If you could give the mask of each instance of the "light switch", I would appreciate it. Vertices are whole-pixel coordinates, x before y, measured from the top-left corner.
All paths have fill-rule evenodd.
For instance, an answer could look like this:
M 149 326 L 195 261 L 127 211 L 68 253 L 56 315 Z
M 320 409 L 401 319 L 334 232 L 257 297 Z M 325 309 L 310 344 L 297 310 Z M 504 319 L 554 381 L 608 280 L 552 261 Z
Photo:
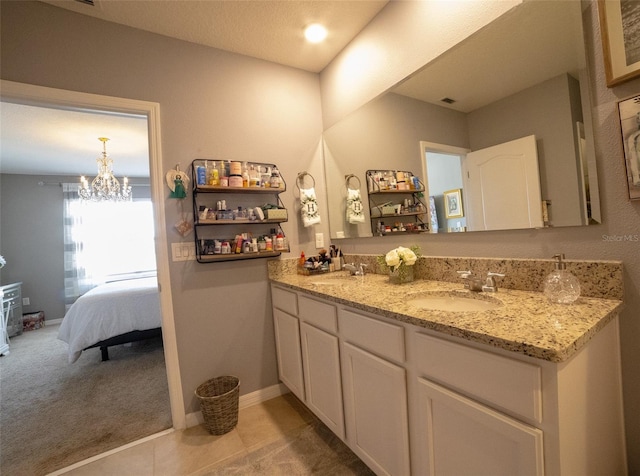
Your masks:
M 315 236 L 315 245 L 316 249 L 320 249 L 324 248 L 324 238 L 323 233 L 316 233 Z

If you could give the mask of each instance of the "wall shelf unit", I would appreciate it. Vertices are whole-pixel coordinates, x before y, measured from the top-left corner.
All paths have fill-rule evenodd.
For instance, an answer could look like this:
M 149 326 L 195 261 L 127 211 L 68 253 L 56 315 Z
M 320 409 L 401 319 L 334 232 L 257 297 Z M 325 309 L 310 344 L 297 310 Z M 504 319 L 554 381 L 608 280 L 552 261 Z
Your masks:
M 425 187 L 422 181 L 410 171 L 388 170 L 367 170 L 366 174 L 371 225 L 373 235 L 384 236 L 393 234 L 424 233 L 429 231 L 427 217 L 428 210 L 424 198 Z
M 193 182 L 192 190 L 196 260 L 201 263 L 207 263 L 276 257 L 289 250 L 288 242 L 280 225 L 288 220 L 288 215 L 278 195 L 286 190 L 286 183 L 279 173 L 275 164 L 251 162 L 240 164 L 227 161 L 219 161 L 196 159 L 191 163 Z M 242 175 L 244 166 L 249 166 L 256 172 L 257 180 L 247 180 L 247 186 L 223 186 L 221 177 L 230 177 L 232 173 L 240 170 Z

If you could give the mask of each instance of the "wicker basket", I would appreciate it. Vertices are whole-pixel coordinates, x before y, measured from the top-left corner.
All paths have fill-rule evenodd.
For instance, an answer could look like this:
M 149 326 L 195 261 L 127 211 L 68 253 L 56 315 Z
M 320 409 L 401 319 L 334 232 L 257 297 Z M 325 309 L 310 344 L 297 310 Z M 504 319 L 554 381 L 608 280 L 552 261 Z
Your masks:
M 217 435 L 221 435 L 230 431 L 237 425 L 238 417 L 239 389 L 240 382 L 238 378 L 233 376 L 221 376 L 209 380 L 198 386 L 195 393 L 200 402 L 201 410 L 204 420 L 204 425 L 211 434 Z

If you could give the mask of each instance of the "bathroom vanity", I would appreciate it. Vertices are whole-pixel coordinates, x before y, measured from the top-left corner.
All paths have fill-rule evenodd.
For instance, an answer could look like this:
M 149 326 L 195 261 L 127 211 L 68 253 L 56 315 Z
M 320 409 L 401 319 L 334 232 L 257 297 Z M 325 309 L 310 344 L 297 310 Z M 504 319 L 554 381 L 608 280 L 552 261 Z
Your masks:
M 372 274 L 354 277 L 342 272 L 310 277 L 297 275 L 292 272 L 271 273 L 271 289 L 280 380 L 378 475 L 492 474 L 575 475 L 626 474 L 619 352 L 618 315 L 622 300 L 582 297 L 572 305 L 549 304 L 541 293 L 501 288 L 498 293 L 471 293 L 459 283 L 424 280 L 398 286 L 389 283 L 387 276 Z M 486 310 L 456 311 L 455 305 L 469 299 L 492 303 Z M 450 298 L 453 306 L 439 310 L 429 308 L 432 299 Z

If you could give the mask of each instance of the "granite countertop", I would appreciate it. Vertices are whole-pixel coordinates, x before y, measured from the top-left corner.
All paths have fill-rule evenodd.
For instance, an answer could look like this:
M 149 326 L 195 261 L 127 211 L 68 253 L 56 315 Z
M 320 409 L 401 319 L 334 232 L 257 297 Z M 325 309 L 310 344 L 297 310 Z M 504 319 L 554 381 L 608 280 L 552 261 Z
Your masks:
M 350 277 L 344 271 L 315 276 L 306 276 L 284 273 L 270 278 L 272 282 L 331 301 L 385 317 L 453 336 L 552 362 L 561 362 L 567 360 L 589 341 L 601 329 L 618 314 L 623 305 L 622 300 L 581 297 L 570 305 L 550 304 L 541 292 L 501 289 L 496 293 L 477 293 L 464 290 L 460 283 L 420 280 L 400 285 L 390 283 L 387 275 L 369 274 L 363 277 Z M 480 311 L 453 312 L 421 309 L 408 303 L 414 294 L 436 291 L 461 293 L 476 299 L 498 299 L 503 305 L 496 309 Z

